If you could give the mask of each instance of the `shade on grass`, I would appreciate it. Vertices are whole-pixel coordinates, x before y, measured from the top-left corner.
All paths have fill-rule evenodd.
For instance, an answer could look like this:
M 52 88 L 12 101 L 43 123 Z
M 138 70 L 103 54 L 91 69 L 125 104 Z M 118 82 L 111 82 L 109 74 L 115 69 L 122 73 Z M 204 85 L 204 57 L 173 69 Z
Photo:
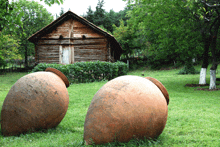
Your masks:
M 220 102 L 220 91 L 200 91 L 195 87 L 185 87 L 185 84 L 197 84 L 199 81 L 199 74 L 195 75 L 178 75 L 178 70 L 157 71 L 143 70 L 137 70 L 128 74 L 141 76 L 142 74 L 158 79 L 166 88 L 170 96 L 170 100 L 168 110 L 168 117 L 166 126 L 163 132 L 156 141 L 140 140 L 132 140 L 128 143 L 113 143 L 100 146 L 116 146 L 120 145 L 125 146 L 188 146 L 220 146 Z M 92 99 L 95 94 L 106 82 L 94 82 L 96 83 L 78 84 L 74 84 L 69 87 L 68 90 L 70 100 L 67 113 L 63 120 L 56 129 L 50 129 L 46 132 L 37 132 L 35 133 L 12 137 L 4 137 L 0 134 L 0 146 L 75 146 L 83 146 L 83 130 L 86 113 Z M 11 87 L 16 81 L 18 79 L 28 73 L 14 73 L 12 74 L 0 75 L 0 108 L 2 105 L 3 101 Z M 207 71 L 207 82 L 209 82 L 209 74 Z

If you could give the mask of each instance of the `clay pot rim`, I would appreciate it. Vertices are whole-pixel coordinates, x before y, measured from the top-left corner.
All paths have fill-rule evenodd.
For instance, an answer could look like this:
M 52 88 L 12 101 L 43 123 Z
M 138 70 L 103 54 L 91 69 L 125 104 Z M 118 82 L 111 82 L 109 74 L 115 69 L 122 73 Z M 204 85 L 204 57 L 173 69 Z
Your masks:
M 54 68 L 48 67 L 48 69 L 47 67 L 45 71 L 50 72 L 52 72 L 59 76 L 63 81 L 68 89 L 69 86 L 69 82 L 67 77 L 60 71 Z
M 158 80 L 154 78 L 150 77 L 145 77 L 145 79 L 147 79 L 153 83 L 160 89 L 164 96 L 166 100 L 168 106 L 169 102 L 169 95 L 167 90 L 163 84 Z M 158 82 L 158 83 L 155 83 L 154 80 Z M 159 83 L 159 85 L 157 84 Z

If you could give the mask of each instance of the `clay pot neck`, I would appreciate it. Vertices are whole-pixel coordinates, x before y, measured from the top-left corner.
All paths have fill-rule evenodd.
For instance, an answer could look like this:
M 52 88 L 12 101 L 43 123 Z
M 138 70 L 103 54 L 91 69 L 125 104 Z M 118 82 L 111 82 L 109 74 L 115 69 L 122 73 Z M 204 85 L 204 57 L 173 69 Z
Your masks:
M 54 73 L 60 77 L 63 81 L 68 89 L 69 85 L 69 82 L 66 76 L 60 71 L 54 68 L 49 68 L 51 67 L 47 68 L 46 69 L 45 71 L 53 72 Z

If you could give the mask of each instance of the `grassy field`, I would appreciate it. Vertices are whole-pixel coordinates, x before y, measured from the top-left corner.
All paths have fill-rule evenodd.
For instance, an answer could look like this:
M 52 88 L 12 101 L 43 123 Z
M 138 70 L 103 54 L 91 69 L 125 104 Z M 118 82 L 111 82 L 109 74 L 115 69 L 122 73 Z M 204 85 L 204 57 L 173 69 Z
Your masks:
M 137 70 L 129 73 L 129 75 L 139 75 L 144 74 L 144 76 L 150 76 L 155 78 L 162 82 L 169 92 L 170 98 L 170 102 L 168 108 L 168 118 L 166 126 L 163 132 L 156 141 L 139 141 L 133 140 L 128 143 L 114 143 L 103 145 L 104 146 L 139 146 L 207 146 L 211 146 L 215 147 L 220 146 L 220 91 L 207 91 L 195 90 L 200 87 L 185 87 L 185 84 L 198 84 L 199 78 L 199 74 L 195 75 L 177 75 L 179 69 L 155 71 L 145 69 L 141 70 Z M 94 82 L 96 83 L 78 84 L 73 84 L 68 89 L 70 101 L 67 113 L 62 122 L 58 125 L 56 129 L 51 129 L 46 132 L 40 132 L 17 136 L 9 137 L 4 137 L 0 134 L 0 146 L 68 146 L 83 146 L 83 131 L 85 118 L 87 110 L 94 95 L 106 82 Z M 0 75 L 0 109 L 6 96 L 12 85 L 21 77 L 28 73 L 10 73 L 5 75 Z M 209 74 L 207 71 L 207 82 L 209 82 Z

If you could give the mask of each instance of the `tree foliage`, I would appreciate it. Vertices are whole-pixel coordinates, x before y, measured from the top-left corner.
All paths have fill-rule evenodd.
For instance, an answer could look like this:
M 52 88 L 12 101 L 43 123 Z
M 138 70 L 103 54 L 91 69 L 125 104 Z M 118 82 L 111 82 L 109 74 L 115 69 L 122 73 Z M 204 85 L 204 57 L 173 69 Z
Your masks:
M 137 50 L 137 47 L 135 43 L 135 37 L 136 39 L 134 29 L 129 26 L 125 26 L 123 20 L 120 21 L 120 26 L 118 27 L 115 26 L 117 25 L 113 25 L 114 29 L 113 34 L 116 39 L 120 44 L 123 50 L 123 53 L 122 54 L 126 56 L 128 58 L 129 53 L 130 54 L 133 54 L 135 50 L 136 48 Z
M 150 1 L 146 0 L 128 0 L 129 6 L 133 8 L 128 12 L 130 18 L 128 22 L 128 25 L 132 26 L 138 34 L 139 38 L 143 52 L 149 56 L 153 56 L 155 60 L 160 60 L 166 62 L 172 62 L 174 63 L 180 61 L 180 62 L 184 61 L 188 67 L 192 65 L 192 58 L 196 58 L 197 56 L 201 56 L 201 52 L 202 46 L 200 31 L 201 24 L 198 23 L 194 16 L 195 12 L 199 11 L 199 7 L 195 7 L 196 3 L 192 3 L 187 1 L 177 1 L 155 0 Z
M 18 47 L 19 51 L 19 54 L 22 55 L 23 59 L 25 56 L 25 64 L 27 67 L 27 57 L 30 56 L 34 56 L 34 44 L 28 41 L 27 38 L 47 25 L 51 22 L 53 21 L 53 16 L 41 5 L 34 1 L 18 0 L 13 4 L 21 6 L 20 7 L 20 9 L 16 11 L 13 11 L 11 15 L 12 17 L 16 17 L 16 15 L 18 15 L 22 14 L 21 21 L 23 22 L 18 25 L 15 25 L 14 27 L 16 31 L 10 31 L 10 27 L 9 30 L 6 28 L 3 30 L 6 32 L 10 32 L 10 34 L 15 35 L 18 40 L 19 40 L 20 46 Z
M 14 36 L 6 35 L 2 35 L 3 39 L 3 42 L 0 43 L 0 56 L 4 59 L 21 59 L 21 57 L 18 51 L 18 49 L 19 45 L 18 40 L 14 39 Z
M 61 10 L 59 14 L 60 16 L 64 14 L 65 12 L 64 13 L 64 9 L 65 8 L 61 7 Z
M 28 18 L 22 20 L 24 13 L 22 9 L 22 5 L 16 1 L 12 0 L 9 3 L 9 0 L 0 0 L 0 43 L 3 44 L 9 40 L 8 37 L 11 38 L 11 36 L 6 36 L 9 34 L 16 34 L 18 26 L 23 29 L 24 24 L 23 21 L 27 21 Z M 46 4 L 51 5 L 55 3 L 59 4 L 64 2 L 62 1 L 64 0 L 42 0 L 40 1 L 44 1 Z M 0 52 L 0 60 L 3 61 L 4 61 L 3 56 L 4 53 L 6 48 L 3 45 Z M 27 37 L 28 34 L 26 33 L 22 33 L 23 37 Z M 14 43 L 18 41 L 18 40 L 14 42 Z M 41 24 L 40 22 L 38 25 Z M 18 39 L 17 37 L 15 40 Z M 39 13 L 41 13 L 40 10 Z M 29 2 L 31 1 L 26 1 Z M 28 27 L 30 26 L 25 26 Z M 45 19 L 47 19 L 46 17 Z M 29 25 L 31 25 L 30 23 Z M 15 51 L 14 53 L 16 53 Z M 13 55 L 12 56 L 13 58 Z
M 14 24 L 20 24 L 21 22 L 21 18 L 23 14 L 21 13 L 20 13 L 15 16 L 13 15 L 12 17 L 12 12 L 16 12 L 20 10 L 21 8 L 21 6 L 17 3 L 15 2 L 17 1 L 11 0 L 9 3 L 9 0 L 0 0 L 0 21 L 1 27 L 0 25 L 0 30 L 1 32 L 4 27 L 12 28 L 10 29 L 13 30 Z M 46 4 L 50 6 L 55 3 L 60 4 L 64 3 L 63 2 L 63 0 L 41 0 L 39 1 L 44 1 Z
M 6 64 L 5 60 L 8 59 L 8 60 L 13 59 L 21 59 L 21 57 L 18 51 L 19 44 L 18 40 L 14 39 L 14 36 L 7 35 L 3 35 L 0 31 L 1 35 L 2 39 L 1 37 L 2 42 L 1 40 L 0 45 L 0 67 L 5 66 L 6 66 Z
M 126 13 L 128 10 L 128 8 L 125 9 L 125 10 L 117 12 L 115 12 L 112 10 L 111 10 L 108 12 L 105 11 L 104 6 L 104 0 L 99 0 L 97 4 L 96 9 L 97 10 L 93 11 L 90 5 L 88 8 L 85 16 L 82 16 L 92 23 L 98 26 L 101 26 L 105 28 L 108 32 L 113 33 L 113 26 L 111 25 L 115 24 L 118 27 L 120 25 L 120 21 L 121 19 L 125 21 L 125 24 L 127 19 L 126 14 Z
M 153 55 L 154 60 L 161 60 L 160 63 L 164 65 L 164 61 L 169 60 L 185 61 L 185 66 L 181 72 L 184 73 L 190 73 L 189 72 L 196 73 L 192 65 L 192 58 L 199 58 L 203 60 L 202 68 L 207 68 L 209 55 L 211 55 L 212 62 L 212 66 L 210 69 L 215 72 L 219 63 L 219 56 L 218 58 L 220 52 L 217 48 L 219 39 L 218 38 L 220 23 L 220 0 L 181 0 L 177 1 L 169 0 L 123 0 L 128 2 L 128 4 L 132 9 L 129 13 L 130 18 L 128 22 L 128 25 L 132 26 L 139 35 L 140 40 L 143 44 L 141 46 L 145 53 L 149 55 Z M 213 73 L 212 80 L 213 86 L 215 89 L 215 76 Z M 158 62 L 152 62 L 153 64 Z
M 104 24 L 102 24 L 105 18 L 105 11 L 103 7 L 104 7 L 104 0 L 99 1 L 101 0 L 99 0 L 97 4 L 96 9 L 94 13 L 94 19 L 93 20 L 94 24 L 98 25 L 96 26 L 102 25 Z
M 111 29 L 109 28 L 109 24 L 113 24 L 111 23 L 111 19 L 108 17 L 106 17 L 106 12 L 103 7 L 104 7 L 104 0 L 99 1 L 101 0 L 99 0 L 96 7 L 96 9 L 94 12 L 91 8 L 91 6 L 89 6 L 86 16 L 84 16 L 87 20 L 94 24 L 98 26 L 101 26 L 102 24 L 102 28 L 103 27 L 110 31 Z
M 63 4 L 63 1 L 65 0 L 41 0 L 39 1 L 44 1 L 45 3 L 46 4 L 50 6 L 56 3 L 57 4 Z
M 22 21 L 22 26 L 21 24 L 18 28 L 17 34 L 15 34 L 19 37 L 21 45 L 19 48 L 20 53 L 25 57 L 25 62 L 27 66 L 27 56 L 33 56 L 34 54 L 34 45 L 27 40 L 27 38 L 41 29 L 53 21 L 53 17 L 51 13 L 50 13 L 41 5 L 36 2 L 32 1 L 20 0 L 16 2 L 20 4 L 18 5 L 21 5 L 21 11 L 17 12 L 18 13 L 22 13 L 24 14 L 21 19 Z
M 56 13 L 56 19 L 65 13 L 64 8 L 62 6 L 58 16 Z
M 0 0 L 0 31 L 2 31 L 2 29 L 6 26 L 11 28 L 14 22 L 15 23 L 19 23 L 20 21 L 21 15 L 18 16 L 18 14 L 15 18 L 11 17 L 11 13 L 14 11 L 18 10 L 19 8 L 19 6 L 16 6 L 13 1 L 10 3 L 9 4 L 9 0 Z

